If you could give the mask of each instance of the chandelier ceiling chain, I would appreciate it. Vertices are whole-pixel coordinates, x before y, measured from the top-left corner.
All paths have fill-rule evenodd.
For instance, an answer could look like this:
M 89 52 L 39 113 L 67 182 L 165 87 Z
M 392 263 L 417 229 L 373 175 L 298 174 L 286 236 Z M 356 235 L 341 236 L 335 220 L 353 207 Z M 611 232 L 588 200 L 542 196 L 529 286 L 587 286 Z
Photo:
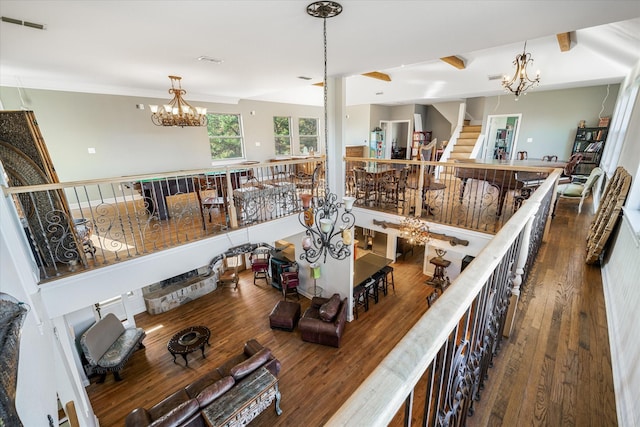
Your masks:
M 502 84 L 506 91 L 514 94 L 517 101 L 521 94 L 526 95 L 526 91 L 538 85 L 540 81 L 540 71 L 538 70 L 534 79 L 530 78 L 527 73 L 527 68 L 533 61 L 531 54 L 526 52 L 526 40 L 522 54 L 518 54 L 513 62 L 516 68 L 514 75 L 510 79 L 507 75 L 503 75 Z
M 302 194 L 303 211 L 299 214 L 299 221 L 306 229 L 306 234 L 302 241 L 303 252 L 299 259 L 314 263 L 322 257 L 325 263 L 328 255 L 337 260 L 343 260 L 351 256 L 351 244 L 353 243 L 352 228 L 355 224 L 355 217 L 351 210 L 355 201 L 355 197 L 343 197 L 343 203 L 337 202 L 338 198 L 336 194 L 331 192 L 329 188 L 328 153 L 328 127 L 327 50 L 327 18 L 334 17 L 342 12 L 342 5 L 332 1 L 317 1 L 307 6 L 307 12 L 311 17 L 323 18 L 323 41 L 324 57 L 323 80 L 324 128 L 325 174 L 325 190 L 324 195 L 318 195 L 314 198 L 311 194 Z M 340 208 L 344 207 L 344 211 L 340 214 Z M 339 219 L 342 224 L 337 224 Z
M 159 108 L 157 105 L 150 105 L 150 109 L 152 113 L 151 119 L 154 124 L 158 126 L 178 126 L 182 127 L 189 126 L 207 126 L 206 108 L 198 107 L 192 107 L 183 97 L 187 92 L 181 88 L 181 77 L 177 76 L 168 76 L 171 81 L 171 88 L 167 91 L 174 96 L 170 102 Z

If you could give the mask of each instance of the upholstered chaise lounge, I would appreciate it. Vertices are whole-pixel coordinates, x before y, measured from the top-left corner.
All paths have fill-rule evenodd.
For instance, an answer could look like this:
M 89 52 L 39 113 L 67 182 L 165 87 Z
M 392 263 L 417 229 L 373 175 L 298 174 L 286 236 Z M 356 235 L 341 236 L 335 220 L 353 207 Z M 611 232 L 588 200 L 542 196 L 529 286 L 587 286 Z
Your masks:
M 113 313 L 109 313 L 81 335 L 80 344 L 88 364 L 89 373 L 95 373 L 102 374 L 99 382 L 103 382 L 108 372 L 113 372 L 116 381 L 121 380 L 119 373 L 123 368 L 128 359 L 137 348 L 143 348 L 142 341 L 146 335 L 144 330 L 140 328 L 125 328 L 117 317 Z

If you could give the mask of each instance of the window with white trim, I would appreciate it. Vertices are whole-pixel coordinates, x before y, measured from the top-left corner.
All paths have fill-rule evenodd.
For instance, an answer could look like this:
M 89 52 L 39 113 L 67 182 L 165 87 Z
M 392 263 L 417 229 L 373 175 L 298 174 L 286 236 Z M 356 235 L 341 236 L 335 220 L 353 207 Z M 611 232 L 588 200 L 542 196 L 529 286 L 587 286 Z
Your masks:
M 207 128 L 210 146 L 211 158 L 215 161 L 222 160 L 243 159 L 245 155 L 245 150 L 243 137 L 241 116 L 237 114 L 209 113 L 207 115 L 208 121 Z

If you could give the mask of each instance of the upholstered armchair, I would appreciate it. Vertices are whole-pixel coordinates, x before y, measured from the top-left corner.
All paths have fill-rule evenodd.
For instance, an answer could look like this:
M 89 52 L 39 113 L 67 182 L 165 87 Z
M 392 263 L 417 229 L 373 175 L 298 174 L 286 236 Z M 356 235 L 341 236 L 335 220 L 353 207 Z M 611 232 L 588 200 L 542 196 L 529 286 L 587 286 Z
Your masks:
M 331 298 L 313 297 L 310 306 L 304 313 L 298 324 L 302 339 L 305 341 L 336 347 L 340 347 L 340 341 L 345 327 L 347 314 L 347 299 L 341 299 L 339 294 L 335 293 Z
M 585 199 L 589 196 L 594 185 L 598 182 L 600 177 L 603 173 L 603 169 L 596 167 L 591 172 L 584 182 L 582 183 L 574 179 L 571 183 L 559 184 L 557 188 L 557 196 L 556 203 L 559 198 L 581 199 L 578 208 L 578 213 L 580 213 Z

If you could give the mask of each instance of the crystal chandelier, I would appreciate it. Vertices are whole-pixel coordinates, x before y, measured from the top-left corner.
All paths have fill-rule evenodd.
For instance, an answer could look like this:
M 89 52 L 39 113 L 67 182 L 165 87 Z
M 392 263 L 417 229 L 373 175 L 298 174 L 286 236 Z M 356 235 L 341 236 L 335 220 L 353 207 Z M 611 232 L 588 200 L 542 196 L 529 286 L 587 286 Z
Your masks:
M 526 53 L 526 41 L 524 45 L 523 53 L 517 55 L 513 63 L 516 68 L 514 75 L 510 79 L 507 75 L 503 75 L 502 84 L 506 91 L 513 93 L 517 97 L 514 99 L 518 100 L 521 94 L 526 95 L 526 91 L 539 84 L 540 80 L 540 71 L 538 70 L 534 79 L 530 78 L 527 73 L 527 66 L 534 61 L 533 60 L 530 53 Z
M 303 210 L 299 215 L 299 221 L 306 229 L 306 234 L 302 241 L 303 252 L 299 259 L 314 263 L 322 257 L 325 263 L 328 255 L 337 260 L 342 260 L 352 255 L 350 245 L 353 243 L 352 228 L 355 224 L 355 217 L 351 211 L 355 201 L 355 197 L 343 197 L 342 202 L 338 202 L 337 194 L 331 192 L 328 187 L 328 166 L 325 175 L 325 190 L 323 195 L 301 194 Z M 324 68 L 323 80 L 324 112 L 324 137 L 325 163 L 328 159 L 327 104 L 327 40 L 326 19 L 339 15 L 342 11 L 342 5 L 332 1 L 318 1 L 308 5 L 307 12 L 311 17 L 323 18 Z
M 414 217 L 407 217 L 400 223 L 400 230 L 404 239 L 408 240 L 409 243 L 413 245 L 424 245 L 430 241 L 430 236 L 429 227 L 419 219 Z
M 206 126 L 207 122 L 206 112 L 206 108 L 198 107 L 193 107 L 181 97 L 187 93 L 181 87 L 181 77 L 175 76 L 168 76 L 171 81 L 171 88 L 168 92 L 175 97 L 168 103 L 159 108 L 157 105 L 149 105 L 152 114 L 151 119 L 154 124 L 158 126 L 178 126 L 182 127 L 189 126 Z

